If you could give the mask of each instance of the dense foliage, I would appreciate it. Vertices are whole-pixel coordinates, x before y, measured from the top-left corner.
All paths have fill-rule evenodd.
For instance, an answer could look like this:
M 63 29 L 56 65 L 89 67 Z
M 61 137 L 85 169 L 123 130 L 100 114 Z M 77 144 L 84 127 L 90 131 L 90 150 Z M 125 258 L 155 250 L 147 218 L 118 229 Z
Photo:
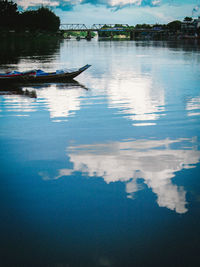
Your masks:
M 40 31 L 56 31 L 59 29 L 60 23 L 60 19 L 59 17 L 55 15 L 53 11 L 46 7 L 40 7 L 39 9 L 35 10 L 30 10 L 20 13 L 18 11 L 17 5 L 13 1 L 3 0 L 4 1 L 0 1 L 0 29 L 3 30 L 19 30 Z
M 21 14 L 20 15 L 20 23 L 22 28 L 28 29 L 32 31 L 38 30 L 47 31 L 56 31 L 58 30 L 60 25 L 60 21 L 59 17 L 54 14 L 51 10 L 45 7 L 42 7 L 37 10 L 34 10 L 26 11 Z
M 135 27 L 135 28 L 140 29 L 148 29 L 152 28 L 152 26 L 148 24 L 137 24 Z
M 185 16 L 184 21 L 189 22 L 191 22 L 193 20 L 192 17 L 186 17 Z
M 176 31 L 181 30 L 181 21 L 176 20 L 174 21 L 173 21 L 167 24 L 167 28 L 171 31 Z
M 0 1 L 0 28 L 9 29 L 13 28 L 18 22 L 19 13 L 18 11 L 17 4 L 13 3 L 15 2 L 4 0 L 6 1 L 2 0 L 4 1 Z

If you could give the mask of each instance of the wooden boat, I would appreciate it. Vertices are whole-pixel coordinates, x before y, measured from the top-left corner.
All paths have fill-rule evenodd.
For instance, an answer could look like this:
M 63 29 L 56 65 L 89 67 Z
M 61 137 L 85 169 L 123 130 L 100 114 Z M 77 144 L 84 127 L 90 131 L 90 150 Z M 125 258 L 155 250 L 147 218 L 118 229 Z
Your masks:
M 14 71 L 8 73 L 4 73 L 0 74 L 0 83 L 14 83 L 37 82 L 62 82 L 73 79 L 91 66 L 87 64 L 81 68 L 77 69 L 67 69 L 57 70 L 54 72 L 50 72 L 50 73 L 42 71 L 43 70 L 32 70 L 24 72 L 20 72 Z

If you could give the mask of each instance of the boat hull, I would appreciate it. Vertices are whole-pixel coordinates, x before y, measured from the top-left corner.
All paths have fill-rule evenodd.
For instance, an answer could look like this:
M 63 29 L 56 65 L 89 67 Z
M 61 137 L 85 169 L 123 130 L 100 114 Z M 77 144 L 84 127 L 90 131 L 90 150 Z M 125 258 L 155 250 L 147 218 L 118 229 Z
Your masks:
M 0 79 L 0 83 L 35 83 L 48 82 L 46 83 L 53 82 L 63 82 L 67 81 L 72 80 L 79 75 L 84 71 L 90 67 L 92 65 L 86 65 L 81 68 L 75 71 L 69 72 L 59 73 L 61 74 L 55 73 L 50 73 L 47 75 L 43 75 L 39 76 L 35 75 L 21 75 L 11 77 L 7 77 L 1 76 Z

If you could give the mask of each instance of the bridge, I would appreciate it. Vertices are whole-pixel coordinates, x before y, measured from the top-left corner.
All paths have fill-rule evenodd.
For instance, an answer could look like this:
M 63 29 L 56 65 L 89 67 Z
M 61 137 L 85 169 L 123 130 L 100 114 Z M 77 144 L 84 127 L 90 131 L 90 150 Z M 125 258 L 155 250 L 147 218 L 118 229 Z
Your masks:
M 90 26 L 86 26 L 85 24 L 77 24 L 73 23 L 75 24 L 61 24 L 60 26 L 60 30 L 69 31 L 97 31 L 97 32 L 101 30 L 109 29 L 114 31 L 116 29 L 114 28 L 120 29 L 124 31 L 126 28 L 131 27 L 127 24 L 94 24 Z M 119 25 L 119 27 L 114 27 L 117 25 Z
M 87 32 L 87 39 L 91 39 L 91 32 L 98 32 L 96 33 L 103 32 L 128 32 L 131 40 L 135 39 L 135 36 L 142 33 L 161 33 L 161 35 L 164 31 L 164 30 L 157 28 L 159 29 L 152 28 L 154 29 L 135 28 L 132 27 L 127 24 L 95 24 L 88 26 L 87 26 L 84 24 L 73 23 L 71 24 L 61 24 L 59 29 L 67 33 L 70 32 Z

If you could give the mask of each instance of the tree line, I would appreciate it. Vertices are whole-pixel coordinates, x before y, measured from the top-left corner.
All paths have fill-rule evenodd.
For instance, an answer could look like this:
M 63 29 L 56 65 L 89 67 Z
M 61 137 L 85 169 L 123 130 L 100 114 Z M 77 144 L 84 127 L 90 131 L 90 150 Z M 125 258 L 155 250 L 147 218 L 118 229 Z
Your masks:
M 181 30 L 181 26 L 182 22 L 178 20 L 173 20 L 175 21 L 170 22 L 167 24 L 156 24 L 152 25 L 146 24 L 138 24 L 134 27 L 137 28 L 141 28 L 148 29 L 159 28 L 165 30 L 173 31 L 177 31 Z M 194 20 L 190 17 L 185 17 L 183 21 L 186 22 L 191 22 Z
M 1 0 L 0 3 L 0 30 L 3 31 L 15 30 L 16 31 L 24 31 L 26 30 L 31 31 L 35 31 L 54 32 L 58 30 L 60 26 L 60 19 L 53 11 L 46 7 L 40 7 L 36 10 L 28 10 L 23 12 L 19 12 L 17 4 L 12 1 L 5 0 Z
M 54 12 L 48 8 L 43 6 L 35 10 L 28 10 L 23 12 L 19 12 L 17 4 L 12 1 L 4 0 L 0 0 L 0 31 L 8 31 L 12 30 L 19 31 L 24 31 L 26 30 L 34 32 L 34 31 L 53 32 L 59 30 L 60 24 L 60 17 L 56 16 Z M 158 28 L 169 31 L 173 32 L 177 31 L 181 29 L 181 21 L 176 20 L 166 24 L 157 24 L 153 25 L 145 24 L 138 24 L 134 26 L 129 27 L 135 29 L 141 28 L 148 29 Z M 111 34 L 108 32 L 101 32 L 99 36 L 108 36 Z M 129 34 L 125 31 L 116 33 L 116 35 L 125 34 L 123 35 Z M 192 21 L 192 18 L 186 17 L 183 21 Z M 124 27 L 121 25 L 117 24 L 113 27 Z M 102 26 L 105 29 L 110 27 L 106 25 Z
M 126 26 L 119 24 L 115 24 L 114 26 L 110 27 L 110 26 L 105 24 L 100 30 L 99 32 L 99 36 L 102 37 L 109 37 L 113 35 L 112 30 L 113 27 L 113 32 L 115 31 L 114 35 L 117 37 L 118 35 L 129 36 L 129 32 L 134 29 L 145 29 L 154 30 L 155 34 L 157 32 L 159 32 L 159 30 L 165 31 L 165 33 L 177 34 L 175 33 L 180 32 L 181 32 L 182 28 L 182 22 L 178 20 L 173 20 L 175 21 L 170 22 L 167 24 L 138 24 L 134 26 Z M 183 21 L 186 22 L 192 23 L 193 22 L 193 18 L 189 17 L 185 17 Z M 200 28 L 198 29 L 196 29 L 196 33 L 200 34 Z M 116 30 L 119 29 L 119 31 Z M 124 32 L 123 30 L 124 28 Z

